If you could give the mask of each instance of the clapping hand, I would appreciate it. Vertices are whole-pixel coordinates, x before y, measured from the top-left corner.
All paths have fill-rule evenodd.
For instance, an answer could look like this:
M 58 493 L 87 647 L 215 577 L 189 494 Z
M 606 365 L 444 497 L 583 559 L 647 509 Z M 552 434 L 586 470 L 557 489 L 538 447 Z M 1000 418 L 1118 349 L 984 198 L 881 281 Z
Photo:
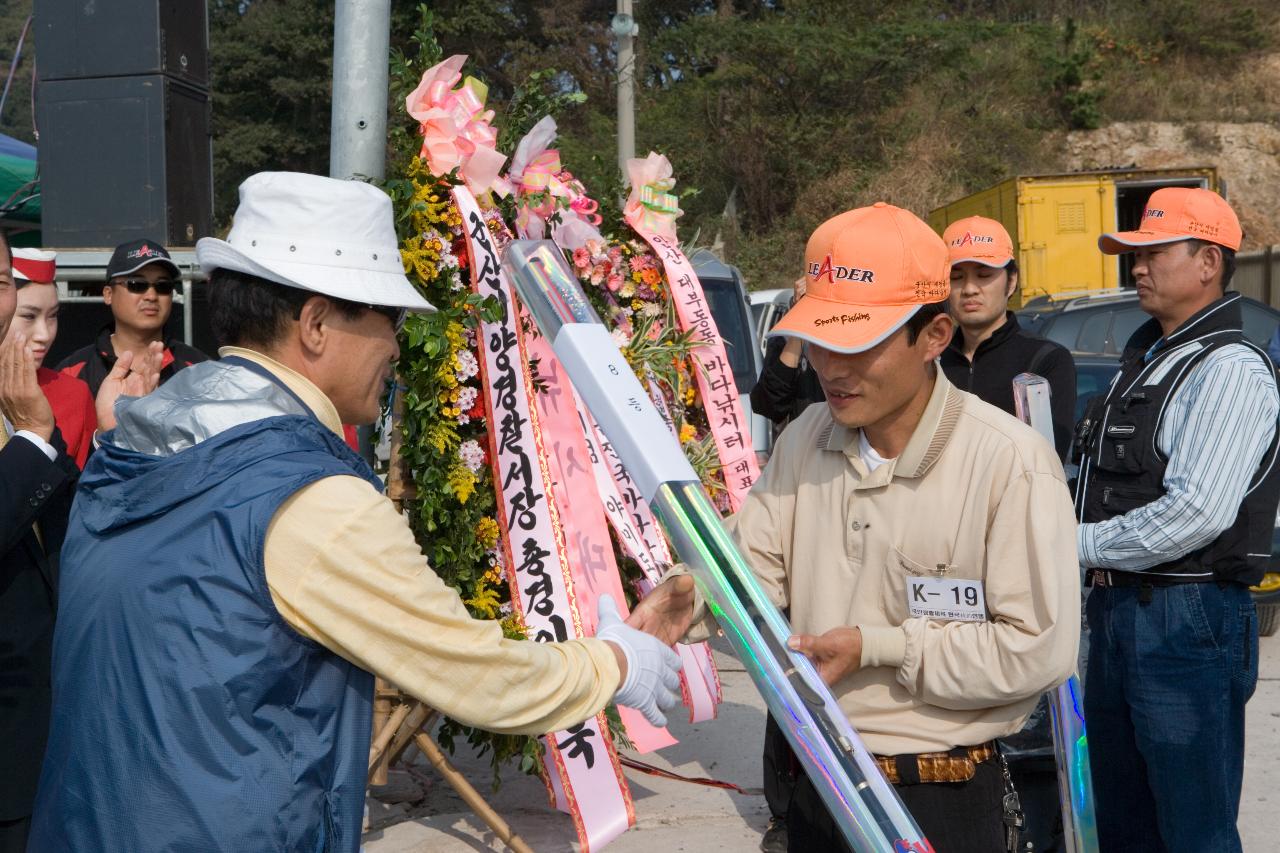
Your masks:
M 38 364 L 24 334 L 14 331 L 0 346 L 0 409 L 16 431 L 25 430 L 40 436 L 46 442 L 51 440 L 55 425 L 53 413 L 49 403 L 38 383 L 37 374 Z
M 142 356 L 135 359 L 133 351 L 127 351 L 120 355 L 108 376 L 101 384 L 95 402 L 99 431 L 108 431 L 117 426 L 114 411 L 116 401 L 122 396 L 135 397 L 146 396 L 158 386 L 164 351 L 164 345 L 159 342 L 152 342 Z
M 669 646 L 679 641 L 688 630 L 693 617 L 694 591 L 693 578 L 687 575 L 678 575 L 658 585 L 635 606 L 626 622 L 630 626 L 654 636 Z

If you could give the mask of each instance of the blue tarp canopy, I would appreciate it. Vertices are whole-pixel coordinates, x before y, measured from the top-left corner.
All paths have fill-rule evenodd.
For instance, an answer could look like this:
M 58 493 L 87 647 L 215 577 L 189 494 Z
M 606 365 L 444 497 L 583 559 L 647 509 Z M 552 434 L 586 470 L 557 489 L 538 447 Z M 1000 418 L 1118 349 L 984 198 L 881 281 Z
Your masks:
M 38 185 L 34 184 L 37 172 L 36 147 L 0 133 L 0 207 L 0 222 L 14 224 L 19 223 L 36 224 L 40 222 L 40 202 Z
M 36 148 L 30 144 L 0 133 L 0 155 L 10 156 L 35 162 L 37 155 Z

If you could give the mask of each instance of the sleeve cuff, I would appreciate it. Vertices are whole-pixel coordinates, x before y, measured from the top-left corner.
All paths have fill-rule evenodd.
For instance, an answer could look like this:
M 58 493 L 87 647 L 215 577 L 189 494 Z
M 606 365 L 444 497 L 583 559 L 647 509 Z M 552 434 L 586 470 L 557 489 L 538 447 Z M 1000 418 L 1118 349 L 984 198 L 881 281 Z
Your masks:
M 859 626 L 862 639 L 861 660 L 860 664 L 861 668 L 886 666 L 895 668 L 901 666 L 905 658 L 906 644 L 906 635 L 902 627 Z
M 51 444 L 35 433 L 27 430 L 19 430 L 14 433 L 14 437 L 21 437 L 26 439 L 32 443 L 44 453 L 52 463 L 57 460 L 57 451 Z
M 1084 567 L 1098 567 L 1096 548 L 1093 534 L 1096 527 L 1092 524 L 1079 524 L 1076 532 L 1078 558 L 1080 565 Z
M 611 698 L 624 688 L 622 674 L 618 668 L 617 660 L 608 642 L 592 637 L 580 638 L 600 675 L 601 683 L 606 686 L 613 683 L 614 687 L 610 694 Z M 622 644 L 618 644 L 628 662 L 628 678 L 632 678 L 631 672 L 632 664 L 628 651 Z

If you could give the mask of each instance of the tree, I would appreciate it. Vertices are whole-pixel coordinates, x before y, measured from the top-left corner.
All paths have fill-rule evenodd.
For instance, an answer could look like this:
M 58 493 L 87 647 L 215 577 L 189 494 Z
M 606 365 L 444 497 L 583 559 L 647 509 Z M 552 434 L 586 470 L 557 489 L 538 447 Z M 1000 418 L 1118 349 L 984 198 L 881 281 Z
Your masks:
M 0 132 L 30 143 L 35 143 L 32 107 L 33 95 L 32 83 L 35 64 L 35 33 L 33 27 L 27 34 L 18 66 L 15 71 L 0 119 Z M 13 0 L 0 5 L 0 89 L 9 72 L 24 25 L 32 12 L 32 0 Z
M 250 174 L 264 170 L 288 170 L 328 174 L 332 63 L 333 3 L 322 0 L 210 0 L 209 11 L 214 143 L 215 219 L 224 223 L 235 207 L 239 183 Z

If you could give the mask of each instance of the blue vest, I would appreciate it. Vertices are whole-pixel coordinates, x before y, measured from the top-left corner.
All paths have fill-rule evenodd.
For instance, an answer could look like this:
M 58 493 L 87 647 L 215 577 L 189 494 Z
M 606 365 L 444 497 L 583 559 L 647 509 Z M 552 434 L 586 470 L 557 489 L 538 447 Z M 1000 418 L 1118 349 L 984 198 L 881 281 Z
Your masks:
M 359 850 L 370 736 L 373 676 L 291 629 L 274 607 L 263 568 L 266 528 L 280 505 L 302 487 L 323 477 L 355 474 L 382 488 L 363 461 L 315 419 L 286 414 L 237 426 L 170 456 L 149 456 L 105 442 L 84 470 L 64 549 L 53 670 L 54 709 L 29 844 L 37 853 L 91 853 L 325 851 Z

